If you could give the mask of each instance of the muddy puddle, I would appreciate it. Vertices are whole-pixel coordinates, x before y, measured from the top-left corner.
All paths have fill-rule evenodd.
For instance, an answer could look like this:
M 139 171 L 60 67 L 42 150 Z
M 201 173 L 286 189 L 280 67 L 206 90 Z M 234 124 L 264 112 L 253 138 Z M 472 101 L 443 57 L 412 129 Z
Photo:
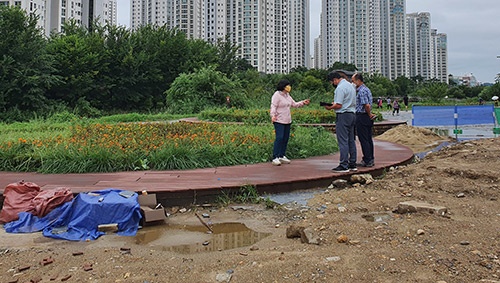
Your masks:
M 171 251 L 184 254 L 219 251 L 241 247 L 250 246 L 270 235 L 272 233 L 264 233 L 255 231 L 240 223 L 220 223 L 211 225 L 212 232 L 206 227 L 202 225 L 169 225 L 145 227 L 139 230 L 133 240 L 135 244 L 147 246 L 152 249 L 167 251 Z
M 371 222 L 384 223 L 385 223 L 393 219 L 393 217 L 391 214 L 385 213 L 371 213 L 369 214 L 363 214 L 361 217 L 367 221 Z

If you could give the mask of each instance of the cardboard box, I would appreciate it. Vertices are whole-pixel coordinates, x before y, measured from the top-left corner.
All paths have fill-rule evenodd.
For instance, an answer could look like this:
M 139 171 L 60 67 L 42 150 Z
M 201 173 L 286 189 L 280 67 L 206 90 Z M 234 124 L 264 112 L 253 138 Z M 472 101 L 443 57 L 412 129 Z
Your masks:
M 156 194 L 149 194 L 145 195 L 139 195 L 138 197 L 138 201 L 140 205 L 141 212 L 143 216 L 143 221 L 146 222 L 162 221 L 165 220 L 165 212 L 163 206 L 160 206 L 160 207 L 156 209 L 157 205 L 158 205 L 157 201 Z

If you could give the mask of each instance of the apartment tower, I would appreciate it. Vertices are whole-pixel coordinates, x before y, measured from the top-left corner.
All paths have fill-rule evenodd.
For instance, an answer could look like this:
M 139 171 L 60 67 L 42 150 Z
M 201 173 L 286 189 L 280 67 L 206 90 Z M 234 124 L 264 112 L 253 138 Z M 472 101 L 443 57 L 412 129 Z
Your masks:
M 53 32 L 57 33 L 62 31 L 63 25 L 66 21 L 71 20 L 88 27 L 93 20 L 103 24 L 109 23 L 116 26 L 117 20 L 116 0 L 28 0 L 0 0 L 0 5 L 10 5 L 17 6 L 29 13 L 33 13 L 39 17 L 38 23 L 38 27 L 44 30 L 45 35 L 48 36 Z

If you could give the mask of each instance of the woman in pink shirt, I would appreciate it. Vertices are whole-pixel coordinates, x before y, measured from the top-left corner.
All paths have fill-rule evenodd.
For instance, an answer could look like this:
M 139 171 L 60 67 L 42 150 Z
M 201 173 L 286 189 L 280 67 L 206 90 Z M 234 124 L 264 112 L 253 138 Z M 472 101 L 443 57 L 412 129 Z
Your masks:
M 290 134 L 291 123 L 292 123 L 290 108 L 292 107 L 297 108 L 309 104 L 310 100 L 308 99 L 296 103 L 290 95 L 291 87 L 289 80 L 282 80 L 278 83 L 277 90 L 273 95 L 271 102 L 270 113 L 271 119 L 274 125 L 276 138 L 275 139 L 273 153 L 272 164 L 276 166 L 283 164 L 288 164 L 291 162 L 285 155 Z

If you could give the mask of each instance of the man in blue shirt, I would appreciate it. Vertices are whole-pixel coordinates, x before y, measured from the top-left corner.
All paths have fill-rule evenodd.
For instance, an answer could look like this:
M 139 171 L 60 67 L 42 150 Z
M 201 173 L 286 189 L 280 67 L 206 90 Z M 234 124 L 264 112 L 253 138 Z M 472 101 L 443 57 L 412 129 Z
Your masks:
M 372 105 L 372 94 L 369 88 L 364 83 L 363 76 L 359 73 L 355 73 L 352 77 L 352 81 L 356 86 L 357 95 L 356 98 L 356 131 L 361 147 L 363 155 L 362 162 L 356 165 L 364 167 L 370 167 L 374 166 L 374 148 L 372 134 L 373 136 L 373 125 L 376 114 L 371 113 Z
M 356 89 L 338 72 L 334 71 L 334 72 L 329 73 L 327 79 L 335 88 L 333 105 L 329 106 L 323 106 L 328 110 L 334 109 L 336 113 L 336 133 L 340 154 L 340 161 L 338 166 L 332 170 L 339 173 L 353 171 L 357 171 L 356 162 L 355 127 L 355 122 L 356 118 L 355 114 L 356 96 Z

